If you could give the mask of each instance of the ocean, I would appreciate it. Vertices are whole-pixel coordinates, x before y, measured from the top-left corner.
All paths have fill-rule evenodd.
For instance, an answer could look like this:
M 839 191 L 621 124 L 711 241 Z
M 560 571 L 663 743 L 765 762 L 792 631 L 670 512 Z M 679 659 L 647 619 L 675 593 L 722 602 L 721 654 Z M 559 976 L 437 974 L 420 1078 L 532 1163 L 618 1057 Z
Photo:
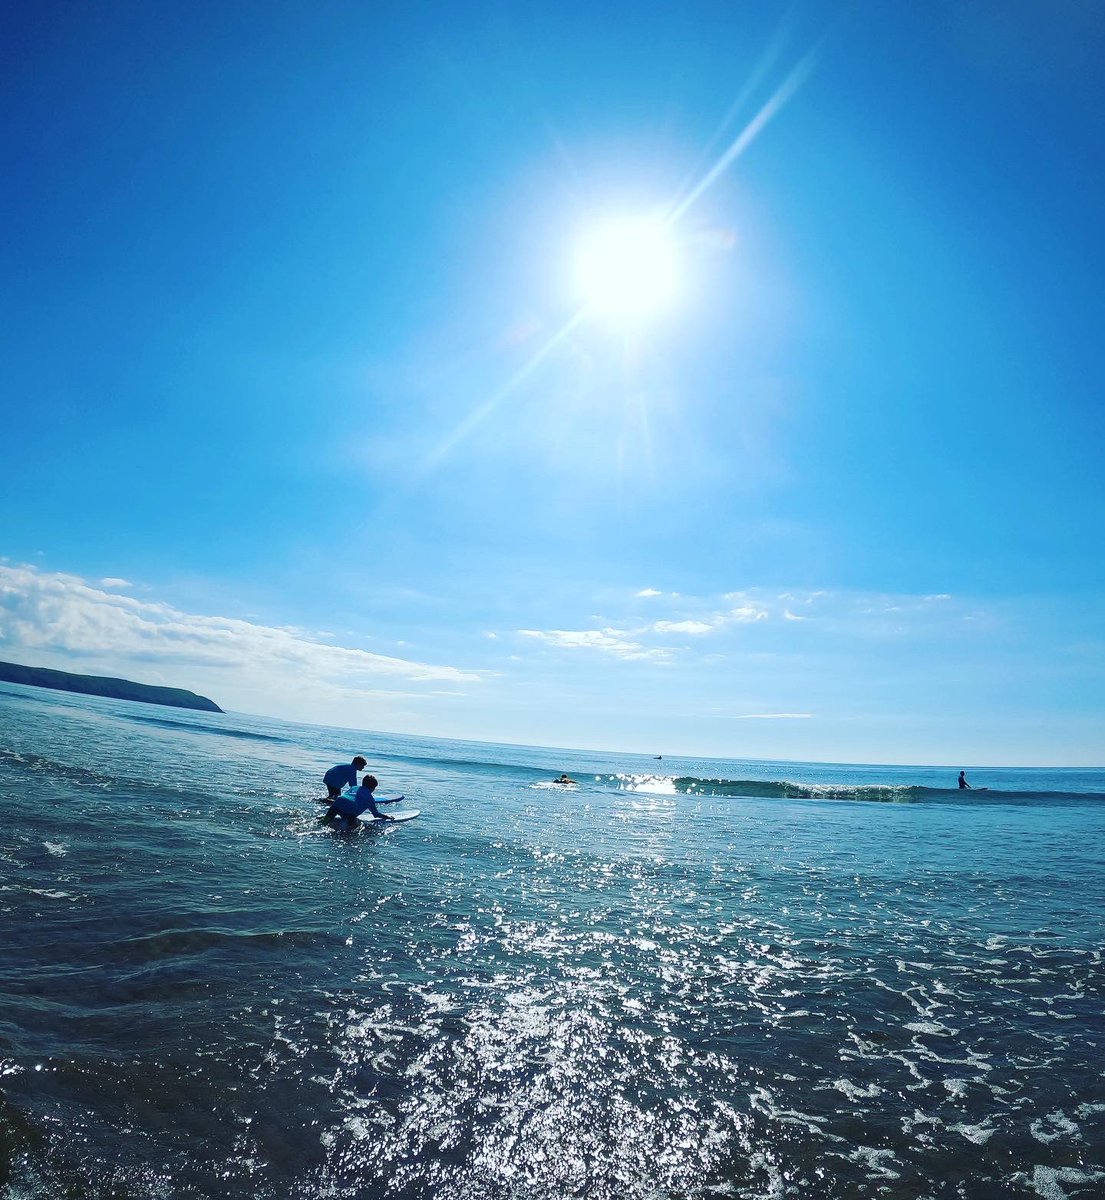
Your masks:
M 1102 1197 L 1105 1193 L 1105 772 L 729 761 L 596 753 L 419 738 L 164 708 L 5 685 L 0 688 L 0 1194 L 5 1198 L 379 1197 L 445 1200 L 752 1198 Z M 403 793 L 421 817 L 397 827 L 337 832 L 318 823 L 324 769 L 363 753 L 385 796 Z M 986 792 L 955 790 L 958 768 Z

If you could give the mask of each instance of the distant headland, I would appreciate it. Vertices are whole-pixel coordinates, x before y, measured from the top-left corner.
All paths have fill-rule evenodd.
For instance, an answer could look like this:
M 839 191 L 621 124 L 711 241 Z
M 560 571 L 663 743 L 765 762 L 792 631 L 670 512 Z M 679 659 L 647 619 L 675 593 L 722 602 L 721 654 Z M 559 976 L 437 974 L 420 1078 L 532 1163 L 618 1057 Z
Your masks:
M 210 699 L 184 689 L 144 684 L 116 678 L 76 674 L 51 669 L 30 667 L 0 661 L 0 681 L 117 699 L 212 712 L 224 711 Z

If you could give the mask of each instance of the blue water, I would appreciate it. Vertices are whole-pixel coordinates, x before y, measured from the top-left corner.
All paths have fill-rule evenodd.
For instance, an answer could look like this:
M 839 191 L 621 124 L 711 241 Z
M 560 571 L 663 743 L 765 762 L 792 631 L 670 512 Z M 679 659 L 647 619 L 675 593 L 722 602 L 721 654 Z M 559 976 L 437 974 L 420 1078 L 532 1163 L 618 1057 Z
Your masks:
M 637 757 L 420 739 L 129 704 L 3 685 L 0 697 L 0 1196 L 37 1197 L 410 1197 L 555 1200 L 559 1198 L 1105 1196 L 1105 871 L 1105 772 L 967 768 L 981 794 L 954 791 L 957 769 Z M 362 752 L 387 796 L 402 792 L 423 815 L 400 827 L 341 834 L 318 824 L 322 770 Z M 550 784 L 563 771 L 579 786 Z

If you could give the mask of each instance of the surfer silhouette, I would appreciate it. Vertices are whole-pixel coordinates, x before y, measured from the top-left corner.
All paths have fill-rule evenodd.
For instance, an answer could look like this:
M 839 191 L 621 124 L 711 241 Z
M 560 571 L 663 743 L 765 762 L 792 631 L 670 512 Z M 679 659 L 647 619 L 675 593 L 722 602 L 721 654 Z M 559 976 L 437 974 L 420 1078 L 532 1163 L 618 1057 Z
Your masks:
M 327 797 L 318 799 L 320 803 L 332 803 L 342 792 L 345 787 L 357 787 L 357 772 L 362 771 L 368 766 L 364 756 L 356 755 L 350 764 L 339 764 L 326 771 L 323 780 L 328 792 Z
M 958 779 L 958 785 L 959 789 L 971 789 L 971 785 L 965 780 L 965 771 L 960 771 Z

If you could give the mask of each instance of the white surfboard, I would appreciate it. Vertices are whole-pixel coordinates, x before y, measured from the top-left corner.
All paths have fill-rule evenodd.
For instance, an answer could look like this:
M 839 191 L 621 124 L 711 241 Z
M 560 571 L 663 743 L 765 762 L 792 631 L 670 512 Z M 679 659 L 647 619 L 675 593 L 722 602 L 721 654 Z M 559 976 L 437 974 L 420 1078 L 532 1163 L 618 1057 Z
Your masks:
M 420 810 L 411 810 L 394 813 L 394 815 L 383 816 L 375 818 L 362 814 L 360 818 L 361 824 L 372 825 L 382 825 L 394 823 L 401 823 L 412 819 L 420 815 Z

